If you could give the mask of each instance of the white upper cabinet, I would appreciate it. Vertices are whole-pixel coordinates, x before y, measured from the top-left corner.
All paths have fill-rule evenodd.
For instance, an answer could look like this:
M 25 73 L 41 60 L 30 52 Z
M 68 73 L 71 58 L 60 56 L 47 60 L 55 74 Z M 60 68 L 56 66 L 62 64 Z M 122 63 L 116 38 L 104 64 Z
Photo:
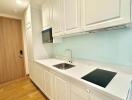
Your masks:
M 131 15 L 130 10 L 131 6 L 130 5 L 130 0 L 83 0 L 82 7 L 82 14 L 83 16 L 82 21 L 86 31 L 98 29 L 103 28 L 115 26 L 128 23 L 130 22 L 130 13 Z
M 46 26 L 51 26 L 53 29 L 53 35 L 54 37 L 72 33 L 76 34 L 77 32 L 88 31 L 104 28 L 116 26 L 130 23 L 131 21 L 131 0 L 45 0 L 47 1 L 43 6 L 42 10 L 43 14 L 43 27 Z
M 53 32 L 53 36 L 59 36 L 64 34 L 64 0 L 51 0 L 52 2 L 51 1 L 52 7 L 52 24 Z
M 51 21 L 52 13 L 51 15 L 52 11 L 50 0 L 45 0 L 47 1 L 43 4 L 42 9 L 42 19 L 43 23 L 42 21 L 43 25 L 43 29 L 44 28 L 51 26 Z
M 80 28 L 81 22 L 81 0 L 65 0 L 65 26 L 66 32 L 67 34 L 72 33 L 80 32 L 81 30 L 81 26 Z

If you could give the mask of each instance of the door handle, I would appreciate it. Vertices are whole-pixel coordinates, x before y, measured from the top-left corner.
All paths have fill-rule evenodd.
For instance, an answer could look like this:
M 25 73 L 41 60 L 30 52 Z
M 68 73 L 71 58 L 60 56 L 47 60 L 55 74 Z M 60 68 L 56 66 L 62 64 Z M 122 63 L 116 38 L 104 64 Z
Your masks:
M 88 89 L 86 89 L 87 93 L 88 93 L 92 92 Z

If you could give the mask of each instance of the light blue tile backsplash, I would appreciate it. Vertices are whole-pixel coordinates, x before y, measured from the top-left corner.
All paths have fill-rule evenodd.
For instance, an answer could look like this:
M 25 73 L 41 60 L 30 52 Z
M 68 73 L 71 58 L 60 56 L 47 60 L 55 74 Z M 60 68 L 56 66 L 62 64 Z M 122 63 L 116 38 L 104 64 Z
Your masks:
M 55 44 L 53 46 L 54 56 L 61 55 L 61 56 L 64 55 L 65 51 L 65 49 L 71 49 L 73 52 L 73 56 L 74 58 L 78 58 L 89 59 L 101 62 L 106 63 L 118 64 L 127 66 L 132 67 L 132 28 L 128 28 L 116 30 L 107 31 L 94 33 L 83 35 L 66 38 L 63 39 L 65 40 L 61 43 Z

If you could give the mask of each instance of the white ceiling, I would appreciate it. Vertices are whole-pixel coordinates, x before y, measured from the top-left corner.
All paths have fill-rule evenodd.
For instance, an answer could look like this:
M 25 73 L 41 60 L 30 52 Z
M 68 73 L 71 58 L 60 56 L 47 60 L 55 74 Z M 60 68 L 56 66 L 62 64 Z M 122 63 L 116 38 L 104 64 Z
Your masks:
M 16 17 L 21 18 L 23 15 L 25 9 L 28 4 L 28 0 L 22 0 L 23 2 L 24 3 L 20 5 L 16 3 L 16 0 L 0 0 L 0 15 L 7 15 Z M 36 7 L 40 7 L 41 5 L 44 1 L 45 0 L 30 0 L 31 4 Z

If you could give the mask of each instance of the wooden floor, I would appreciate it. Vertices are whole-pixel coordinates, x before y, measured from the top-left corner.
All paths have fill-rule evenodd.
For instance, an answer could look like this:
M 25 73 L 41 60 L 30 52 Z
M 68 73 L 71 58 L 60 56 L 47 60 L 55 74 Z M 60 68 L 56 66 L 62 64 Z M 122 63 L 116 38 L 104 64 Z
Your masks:
M 24 78 L 22 79 L 21 79 L 10 82 L 0 85 L 0 100 L 49 100 L 44 96 L 43 96 L 39 90 L 33 85 L 29 78 Z

